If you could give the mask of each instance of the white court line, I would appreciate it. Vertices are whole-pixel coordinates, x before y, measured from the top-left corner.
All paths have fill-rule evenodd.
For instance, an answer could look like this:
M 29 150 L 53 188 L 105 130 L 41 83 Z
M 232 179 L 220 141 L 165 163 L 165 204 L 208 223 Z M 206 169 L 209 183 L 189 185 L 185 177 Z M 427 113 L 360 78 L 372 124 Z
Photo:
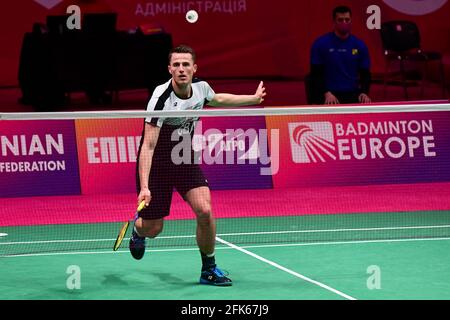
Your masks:
M 275 231 L 254 232 L 238 233 L 234 233 L 220 234 L 217 236 L 224 236 L 245 235 L 254 235 L 273 234 L 277 234 L 300 233 L 318 233 L 335 232 L 358 231 L 369 231 L 392 230 L 399 230 L 418 229 L 422 229 L 445 228 L 449 228 L 450 225 L 434 225 L 430 226 L 416 226 L 394 227 L 383 227 L 361 228 L 354 228 L 332 229 L 323 229 L 301 230 Z
M 356 300 L 355 298 L 344 293 L 329 286 L 317 281 L 298 273 L 280 265 L 272 261 L 262 257 L 241 247 L 237 246 L 218 237 L 215 237 L 217 241 L 239 251 L 251 256 L 276 268 L 295 276 L 301 279 L 323 288 L 349 300 Z
M 115 251 L 109 250 L 107 251 L 94 251 L 76 252 L 78 251 L 70 252 L 63 252 L 43 253 L 21 254 L 14 255 L 8 256 L 4 256 L 3 258 L 26 257 L 48 256 L 71 255 L 79 255 L 102 254 L 107 254 L 128 253 L 129 255 L 129 250 L 121 250 Z M 162 252 L 185 251 L 198 251 L 198 248 L 179 248 L 175 249 L 157 249 L 147 250 L 150 252 Z M 1 255 L 0 258 L 2 258 Z
M 7 245 L 28 244 L 36 244 L 57 243 L 68 243 L 89 242 L 101 242 L 114 241 L 117 239 L 115 238 L 112 238 L 108 239 L 80 239 L 58 240 L 44 240 L 34 241 L 12 242 L 0 242 L 0 245 Z M 193 235 L 184 235 L 180 236 L 161 236 L 156 239 L 166 239 L 187 238 L 194 238 L 197 236 Z M 131 238 L 125 238 L 122 240 L 126 241 L 130 239 Z
M 272 231 L 251 232 L 241 233 L 227 233 L 219 234 L 216 236 L 235 236 L 258 235 L 278 234 L 301 233 L 318 233 L 335 232 L 358 231 L 370 231 L 393 230 L 423 229 L 448 228 L 449 229 L 450 225 L 433 225 L 429 226 L 415 226 L 393 227 L 384 227 L 362 228 L 354 228 L 332 229 L 323 229 L 301 230 Z M 12 242 L 0 242 L 0 245 L 34 244 L 57 243 L 66 243 L 89 242 L 98 242 L 115 241 L 115 238 L 111 238 L 109 239 L 83 239 L 61 240 L 48 240 L 34 241 Z M 196 235 L 182 235 L 180 236 L 160 236 L 155 240 L 162 239 L 192 238 Z M 124 238 L 125 241 L 130 239 L 128 238 Z
M 400 239 L 386 239 L 372 240 L 350 241 L 323 242 L 301 243 L 272 244 L 262 245 L 246 245 L 240 247 L 242 248 L 260 248 L 283 247 L 311 246 L 318 245 L 328 245 L 351 244 L 378 243 L 401 242 L 430 241 L 443 241 L 450 240 L 450 237 L 444 238 L 422 238 Z M 84 252 L 78 251 L 64 252 L 42 253 L 19 254 L 13 255 L 0 255 L 0 258 L 29 257 L 42 256 L 74 255 L 103 254 L 130 253 L 128 250 L 119 250 L 114 252 L 111 250 L 106 251 L 90 251 Z M 165 252 L 188 251 L 198 251 L 197 247 L 193 248 L 178 248 L 156 249 L 147 250 L 150 252 Z M 233 249 L 229 247 L 216 247 L 217 250 Z
M 384 239 L 366 240 L 344 241 L 317 242 L 305 243 L 298 243 L 278 244 L 256 245 L 246 246 L 242 246 L 242 248 L 259 248 L 282 247 L 290 247 L 303 246 L 326 245 L 352 244 L 376 243 L 404 242 L 427 241 L 441 241 L 450 240 L 450 237 L 443 237 L 439 238 L 422 238 L 400 239 Z

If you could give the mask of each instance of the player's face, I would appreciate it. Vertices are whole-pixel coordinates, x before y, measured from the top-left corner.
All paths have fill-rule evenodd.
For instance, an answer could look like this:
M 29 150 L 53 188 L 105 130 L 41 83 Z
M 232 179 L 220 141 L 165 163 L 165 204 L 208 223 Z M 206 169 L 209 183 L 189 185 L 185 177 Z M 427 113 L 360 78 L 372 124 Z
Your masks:
M 346 34 L 350 33 L 352 24 L 351 14 L 348 12 L 346 13 L 336 13 L 335 19 L 334 24 L 335 22 L 335 28 L 338 33 L 342 35 L 346 35 Z
M 194 62 L 190 53 L 173 53 L 171 57 L 170 63 L 168 67 L 169 71 L 177 85 L 181 85 L 179 86 L 190 84 L 197 69 L 197 65 Z

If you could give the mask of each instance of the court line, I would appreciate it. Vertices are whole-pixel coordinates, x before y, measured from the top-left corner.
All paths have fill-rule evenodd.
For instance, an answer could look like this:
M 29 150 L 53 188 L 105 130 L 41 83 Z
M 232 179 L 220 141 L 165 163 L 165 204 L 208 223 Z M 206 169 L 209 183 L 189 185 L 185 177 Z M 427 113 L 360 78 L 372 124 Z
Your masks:
M 423 229 L 449 228 L 450 225 L 432 225 L 430 226 L 415 226 L 393 227 L 384 227 L 362 228 L 354 228 L 332 229 L 322 229 L 300 230 L 272 231 L 249 232 L 239 233 L 225 233 L 219 234 L 216 236 L 235 236 L 258 235 L 280 234 L 299 233 L 318 233 L 335 232 L 358 231 L 370 231 L 393 230 Z M 116 240 L 114 237 L 109 239 L 82 239 L 60 240 L 46 240 L 34 241 L 12 242 L 0 242 L 0 245 L 36 244 L 59 243 L 95 242 L 112 241 Z M 179 236 L 160 236 L 155 240 L 162 239 L 192 238 L 196 235 L 181 235 Z M 129 240 L 129 238 L 124 238 L 124 240 Z
M 274 267 L 285 272 L 290 274 L 303 280 L 318 286 L 334 293 L 349 300 L 355 300 L 357 299 L 327 285 L 312 279 L 301 274 L 291 270 L 279 264 L 258 255 L 234 244 L 224 240 L 216 236 L 216 240 L 223 244 L 224 244 L 243 253 L 253 257 Z
M 121 250 L 115 251 L 109 250 L 107 251 L 84 251 L 62 252 L 39 253 L 24 254 L 20 254 L 7 256 L 0 256 L 0 258 L 28 257 L 48 256 L 71 255 L 78 255 L 101 254 L 107 254 L 130 253 L 129 250 Z M 161 252 L 184 251 L 198 251 L 198 248 L 176 248 L 172 249 L 157 249 L 147 250 L 150 252 Z
M 376 243 L 404 242 L 428 241 L 443 241 L 450 240 L 450 237 L 441 237 L 437 238 L 420 238 L 398 239 L 382 239 L 366 240 L 344 241 L 317 242 L 305 243 L 300 243 L 278 244 L 257 245 L 245 246 L 241 246 L 244 248 L 259 248 L 282 247 L 292 247 L 303 246 L 326 245 L 352 244 Z
M 376 243 L 403 242 L 428 241 L 443 241 L 450 240 L 450 237 L 443 237 L 441 238 L 422 238 L 400 239 L 388 239 L 368 240 L 346 241 L 324 242 L 300 243 L 273 244 L 259 245 L 248 245 L 240 246 L 243 248 L 260 248 L 283 247 L 311 246 L 318 245 L 328 245 L 351 244 Z M 115 251 L 109 250 L 107 251 L 88 251 L 84 252 L 80 251 L 64 252 L 31 253 L 27 254 L 5 255 L 0 255 L 0 258 L 29 257 L 40 256 L 74 255 L 93 254 L 106 254 L 129 253 L 129 250 L 121 250 Z M 198 251 L 197 247 L 193 248 L 177 248 L 155 249 L 147 250 L 150 252 L 165 252 L 188 251 Z M 232 249 L 228 247 L 216 247 L 217 250 Z
M 274 231 L 249 232 L 243 233 L 233 233 L 221 234 L 218 236 L 224 236 L 245 235 L 252 235 L 273 234 L 277 234 L 300 233 L 317 233 L 334 232 L 357 231 L 369 231 L 392 230 L 399 230 L 418 229 L 422 229 L 445 228 L 449 228 L 450 225 L 437 225 L 433 226 L 416 226 L 394 227 L 383 227 L 361 228 L 354 228 L 332 229 L 322 229 L 300 230 Z
M 43 240 L 33 241 L 11 242 L 3 242 L 5 243 L 0 242 L 0 245 L 7 245 L 28 244 L 36 244 L 57 243 L 62 243 L 93 242 L 99 242 L 114 241 L 117 239 L 115 238 L 112 238 L 108 239 L 72 239 L 62 240 L 64 239 L 58 240 Z M 185 235 L 181 236 L 161 236 L 156 239 L 166 239 L 187 238 L 192 238 L 197 237 L 194 235 Z M 128 238 L 124 238 L 125 241 L 130 239 L 129 236 Z

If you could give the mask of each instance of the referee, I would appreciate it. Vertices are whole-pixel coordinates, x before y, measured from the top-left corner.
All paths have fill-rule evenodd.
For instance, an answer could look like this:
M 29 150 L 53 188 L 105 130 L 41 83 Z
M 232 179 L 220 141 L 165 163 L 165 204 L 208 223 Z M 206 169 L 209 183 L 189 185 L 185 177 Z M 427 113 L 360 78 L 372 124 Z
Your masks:
M 371 79 L 370 66 L 370 58 L 368 49 L 365 43 L 360 39 L 351 33 L 352 25 L 352 13 L 350 8 L 346 6 L 339 6 L 334 9 L 332 14 L 334 26 L 334 30 L 319 37 L 312 45 L 310 58 L 311 68 L 311 78 L 313 103 L 323 104 L 370 103 L 369 91 Z
M 163 230 L 164 218 L 169 215 L 172 196 L 174 186 L 196 215 L 197 224 L 196 239 L 200 252 L 202 263 L 200 283 L 218 286 L 232 286 L 232 280 L 217 267 L 215 260 L 215 247 L 216 225 L 211 206 L 211 197 L 208 183 L 199 166 L 193 162 L 175 165 L 171 158 L 171 150 L 181 139 L 174 141 L 172 135 L 177 135 L 181 138 L 185 135 L 193 136 L 194 128 L 198 118 L 162 118 L 150 117 L 145 119 L 143 135 L 138 155 L 136 181 L 138 196 L 138 203 L 145 199 L 146 206 L 140 213 L 134 224 L 134 228 L 129 243 L 130 252 L 135 259 L 141 259 L 145 252 L 145 237 L 154 238 Z M 165 83 L 156 88 L 147 106 L 147 111 L 160 110 L 186 110 L 201 109 L 204 105 L 215 106 L 231 106 L 254 105 L 259 104 L 264 100 L 265 90 L 261 81 L 254 95 L 237 95 L 225 93 L 216 94 L 207 82 L 194 78 L 197 69 L 195 52 L 190 47 L 182 45 L 170 50 L 168 70 L 172 77 Z M 194 153 L 191 149 L 191 160 Z

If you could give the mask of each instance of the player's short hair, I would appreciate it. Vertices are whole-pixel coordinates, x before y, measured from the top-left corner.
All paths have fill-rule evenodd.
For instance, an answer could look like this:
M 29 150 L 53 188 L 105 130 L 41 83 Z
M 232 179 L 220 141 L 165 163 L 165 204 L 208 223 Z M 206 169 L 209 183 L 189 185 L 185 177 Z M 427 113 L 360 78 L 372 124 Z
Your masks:
M 173 53 L 190 53 L 195 64 L 196 60 L 196 54 L 194 50 L 190 47 L 186 45 L 180 45 L 176 47 L 171 49 L 169 53 L 168 60 L 169 64 L 170 64 L 171 58 Z
M 335 20 L 337 14 L 340 13 L 350 13 L 350 16 L 352 16 L 352 12 L 350 8 L 347 6 L 338 6 L 333 9 L 332 16 L 333 20 Z

